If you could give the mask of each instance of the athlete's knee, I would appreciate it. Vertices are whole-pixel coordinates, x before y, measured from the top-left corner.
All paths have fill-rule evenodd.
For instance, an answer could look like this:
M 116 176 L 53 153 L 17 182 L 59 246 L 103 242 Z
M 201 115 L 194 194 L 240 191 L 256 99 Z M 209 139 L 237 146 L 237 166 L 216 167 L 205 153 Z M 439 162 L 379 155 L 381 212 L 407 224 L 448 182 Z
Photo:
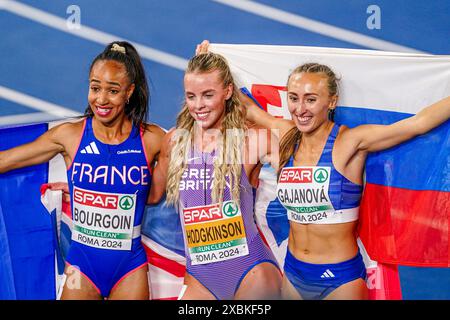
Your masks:
M 282 279 L 280 271 L 277 266 L 272 263 L 266 262 L 260 264 L 252 269 L 250 272 L 252 276 L 248 278 L 248 281 L 251 282 L 252 286 L 260 291 L 260 293 L 268 298 L 273 299 L 278 299 L 281 295 L 281 287 Z
M 269 282 L 278 285 L 276 286 L 281 286 L 282 280 L 282 275 L 280 269 L 276 265 L 272 263 L 266 262 L 267 263 L 262 263 L 260 266 L 260 271 L 265 280 L 269 281 Z

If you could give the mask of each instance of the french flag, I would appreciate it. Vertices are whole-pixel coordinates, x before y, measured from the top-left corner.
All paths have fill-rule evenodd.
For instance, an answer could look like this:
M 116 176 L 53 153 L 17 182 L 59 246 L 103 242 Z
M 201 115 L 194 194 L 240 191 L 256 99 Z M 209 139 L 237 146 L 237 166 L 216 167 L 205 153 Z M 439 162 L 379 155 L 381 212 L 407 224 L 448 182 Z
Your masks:
M 365 187 L 361 204 L 358 243 L 363 254 L 368 273 L 368 284 L 371 299 L 401 299 L 401 289 L 396 265 L 444 267 L 450 266 L 449 252 L 450 176 L 450 122 L 448 121 L 434 130 L 387 150 L 370 154 L 365 166 Z M 229 63 L 240 88 L 257 102 L 261 108 L 277 117 L 291 119 L 287 109 L 286 84 L 288 76 L 296 66 L 310 62 L 316 62 L 330 66 L 340 79 L 338 106 L 334 122 L 352 127 L 363 124 L 390 124 L 413 115 L 421 109 L 450 95 L 450 57 L 363 50 L 283 46 L 212 44 L 211 51 L 222 54 Z M 266 164 L 261 171 L 259 188 L 255 205 L 258 224 L 282 266 L 286 250 L 289 225 L 283 208 L 275 197 L 276 173 Z
M 0 295 L 0 299 L 14 300 L 19 299 L 56 299 L 56 289 L 55 276 L 57 268 L 55 257 L 55 245 L 57 241 L 55 211 L 48 212 L 42 204 L 39 196 L 41 184 L 47 182 L 49 177 L 49 168 L 48 164 L 34 166 L 15 170 L 0 175 Z M 27 126 L 6 128 L 0 129 L 0 150 L 8 149 L 32 141 L 48 130 L 48 123 Z

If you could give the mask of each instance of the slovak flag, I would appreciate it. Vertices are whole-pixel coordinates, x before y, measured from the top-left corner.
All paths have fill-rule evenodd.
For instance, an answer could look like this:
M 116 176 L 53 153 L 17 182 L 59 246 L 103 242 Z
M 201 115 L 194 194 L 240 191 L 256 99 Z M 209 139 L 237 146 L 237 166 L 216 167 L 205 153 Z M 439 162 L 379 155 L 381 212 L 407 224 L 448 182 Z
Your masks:
M 450 207 L 450 122 L 447 122 L 428 133 L 385 151 L 369 154 L 365 169 L 365 188 L 361 204 L 358 241 L 368 272 L 367 282 L 371 299 L 401 299 L 401 289 L 396 265 L 446 267 L 450 266 L 448 235 Z M 421 109 L 450 95 L 450 57 L 365 50 L 284 46 L 211 44 L 210 50 L 223 55 L 229 63 L 238 85 L 266 111 L 275 116 L 290 119 L 288 110 L 286 85 L 288 76 L 295 67 L 307 62 L 315 62 L 327 65 L 332 68 L 340 79 L 339 99 L 335 117 L 336 123 L 352 127 L 362 124 L 390 124 L 415 114 Z M 269 165 L 265 165 L 261 172 L 255 207 L 259 226 L 282 266 L 286 251 L 289 226 L 284 209 L 276 198 L 276 173 Z

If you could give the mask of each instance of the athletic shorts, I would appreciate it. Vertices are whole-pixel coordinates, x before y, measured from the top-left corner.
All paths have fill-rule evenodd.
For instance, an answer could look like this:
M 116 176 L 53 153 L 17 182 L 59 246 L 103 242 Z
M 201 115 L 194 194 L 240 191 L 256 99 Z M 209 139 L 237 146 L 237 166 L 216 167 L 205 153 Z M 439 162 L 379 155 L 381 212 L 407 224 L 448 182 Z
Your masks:
M 285 275 L 292 284 L 304 300 L 322 300 L 337 288 L 344 284 L 360 278 L 366 281 L 366 269 L 360 252 L 352 259 L 335 264 L 313 264 L 304 262 L 297 259 L 287 250 L 284 266 Z

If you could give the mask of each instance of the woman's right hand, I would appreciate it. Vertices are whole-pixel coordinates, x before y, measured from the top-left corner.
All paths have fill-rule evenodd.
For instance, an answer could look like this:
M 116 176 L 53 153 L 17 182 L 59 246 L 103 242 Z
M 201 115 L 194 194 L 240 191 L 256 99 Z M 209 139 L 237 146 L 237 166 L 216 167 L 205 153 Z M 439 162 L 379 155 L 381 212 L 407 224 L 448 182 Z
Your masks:
M 46 187 L 51 190 L 53 191 L 57 191 L 61 189 L 63 198 L 61 199 L 65 202 L 71 203 L 70 202 L 70 193 L 68 185 L 68 183 L 62 182 L 53 182 L 55 183 L 50 183 L 46 184 Z
M 209 45 L 209 41 L 207 40 L 203 40 L 200 45 L 199 43 L 196 48 L 195 55 L 199 55 L 201 54 L 208 53 Z

